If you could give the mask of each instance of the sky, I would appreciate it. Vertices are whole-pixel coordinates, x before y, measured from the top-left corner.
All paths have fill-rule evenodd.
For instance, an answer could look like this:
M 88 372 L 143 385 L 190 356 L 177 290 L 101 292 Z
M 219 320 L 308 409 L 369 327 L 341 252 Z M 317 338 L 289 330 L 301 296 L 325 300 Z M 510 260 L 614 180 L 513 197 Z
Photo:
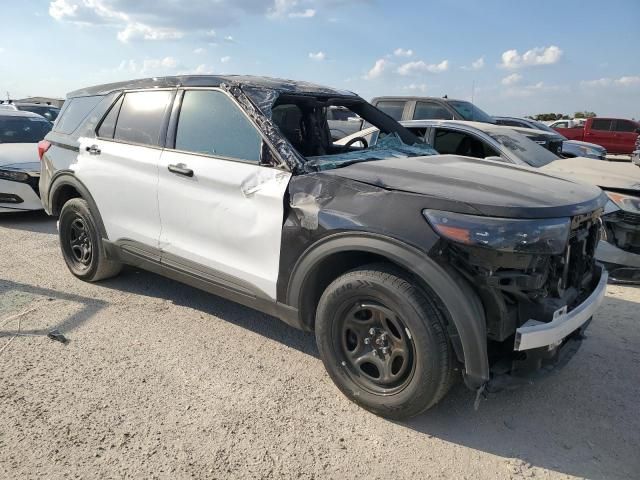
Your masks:
M 490 114 L 519 116 L 550 112 L 569 113 L 586 110 L 599 114 L 640 119 L 640 0 L 576 0 L 527 2 L 500 0 L 154 0 L 26 0 L 2 2 L 2 28 L 0 38 L 0 97 L 49 96 L 60 97 L 77 88 L 127 79 L 176 74 L 253 74 L 310 81 L 356 92 L 366 99 L 382 95 L 447 96 L 471 100 Z

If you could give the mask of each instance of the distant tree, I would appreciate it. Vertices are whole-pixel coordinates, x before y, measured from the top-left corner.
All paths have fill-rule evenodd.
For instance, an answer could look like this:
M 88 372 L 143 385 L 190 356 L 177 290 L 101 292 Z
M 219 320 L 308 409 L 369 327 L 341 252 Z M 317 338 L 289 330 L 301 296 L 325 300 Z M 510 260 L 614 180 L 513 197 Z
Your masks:
M 574 112 L 574 118 L 578 118 L 580 119 L 596 117 L 596 113 L 595 112 L 585 111 Z
M 540 121 L 553 121 L 564 117 L 564 115 L 562 114 L 550 113 L 545 113 L 541 114 L 537 114 L 532 117 L 528 117 Z

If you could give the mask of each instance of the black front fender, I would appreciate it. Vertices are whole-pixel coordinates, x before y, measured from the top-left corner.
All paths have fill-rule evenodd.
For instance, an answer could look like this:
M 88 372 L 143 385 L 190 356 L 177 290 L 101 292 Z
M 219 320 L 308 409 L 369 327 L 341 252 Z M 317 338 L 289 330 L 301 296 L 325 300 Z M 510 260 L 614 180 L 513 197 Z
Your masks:
M 307 279 L 317 266 L 332 255 L 342 252 L 365 252 L 384 257 L 414 275 L 437 295 L 447 311 L 456 331 L 461 346 L 467 385 L 472 388 L 478 388 L 489 379 L 489 367 L 487 351 L 487 339 L 485 313 L 480 300 L 470 285 L 461 277 L 446 270 L 421 251 L 416 248 L 383 235 L 365 233 L 345 232 L 324 237 L 306 250 L 297 262 L 289 279 L 287 293 L 287 304 L 300 310 Z M 452 338 L 454 344 L 458 339 Z

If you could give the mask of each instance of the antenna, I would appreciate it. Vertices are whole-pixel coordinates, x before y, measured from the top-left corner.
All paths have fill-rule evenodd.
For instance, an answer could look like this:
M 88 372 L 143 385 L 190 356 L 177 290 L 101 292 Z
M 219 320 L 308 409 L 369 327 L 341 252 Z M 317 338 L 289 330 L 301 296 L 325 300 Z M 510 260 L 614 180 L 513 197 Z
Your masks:
M 471 102 L 472 104 L 471 111 L 472 109 L 472 118 L 475 122 L 475 106 L 474 102 L 475 84 L 475 78 L 472 82 Z

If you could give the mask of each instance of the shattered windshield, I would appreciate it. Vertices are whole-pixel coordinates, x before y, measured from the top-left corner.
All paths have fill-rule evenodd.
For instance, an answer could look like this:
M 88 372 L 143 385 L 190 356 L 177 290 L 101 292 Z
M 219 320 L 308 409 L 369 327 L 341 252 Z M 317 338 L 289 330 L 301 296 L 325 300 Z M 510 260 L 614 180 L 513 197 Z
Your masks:
M 358 97 L 333 97 L 281 94 L 271 109 L 271 119 L 282 134 L 304 160 L 302 169 L 307 172 L 338 168 L 354 163 L 399 157 L 432 155 L 438 153 L 407 129 L 387 115 Z M 331 113 L 340 112 L 339 119 Z
M 330 155 L 309 157 L 305 167 L 311 171 L 318 171 L 337 168 L 360 162 L 386 159 L 393 158 L 401 158 L 432 155 L 438 154 L 432 147 L 425 143 L 416 143 L 412 145 L 408 145 L 403 142 L 397 133 L 378 135 L 376 143 L 366 148 Z

